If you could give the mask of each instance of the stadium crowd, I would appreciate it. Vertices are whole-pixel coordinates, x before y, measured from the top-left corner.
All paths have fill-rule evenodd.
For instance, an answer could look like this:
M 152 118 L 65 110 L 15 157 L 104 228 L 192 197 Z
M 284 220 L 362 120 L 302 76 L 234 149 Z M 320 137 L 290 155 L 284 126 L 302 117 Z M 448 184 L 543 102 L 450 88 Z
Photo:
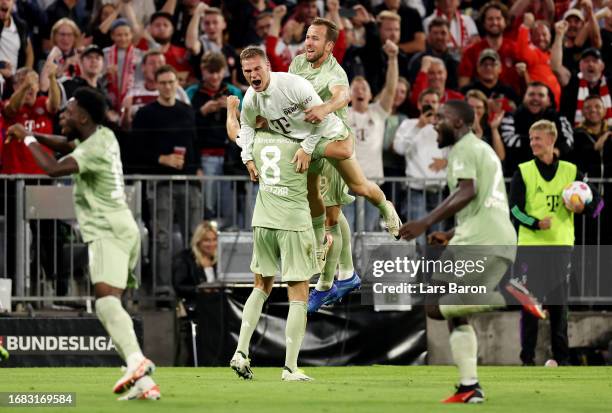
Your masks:
M 107 124 L 112 125 L 121 143 L 124 172 L 160 175 L 237 175 L 247 173 L 239 157 L 239 148 L 228 140 L 225 131 L 226 95 L 242 97 L 248 86 L 240 67 L 239 51 L 252 43 L 266 50 L 273 71 L 287 71 L 293 58 L 304 51 L 305 31 L 316 16 L 327 17 L 341 29 L 333 54 L 350 78 L 365 79 L 373 98 L 384 88 L 388 56 L 381 47 L 389 40 L 399 45 L 398 65 L 400 77 L 391 110 L 386 116 L 384 133 L 368 133 L 373 120 L 356 125 L 358 159 L 363 165 L 382 163 L 385 176 L 404 176 L 421 179 L 445 179 L 445 152 L 437 149 L 432 124 L 436 107 L 450 99 L 464 99 L 477 111 L 474 132 L 493 147 L 503 163 L 505 177 L 512 177 L 520 163 L 531 159 L 528 129 L 541 118 L 555 122 L 559 132 L 555 152 L 559 158 L 572 161 L 590 178 L 612 178 L 612 101 L 609 88 L 612 72 L 612 1 L 608 0 L 517 0 L 513 1 L 453 0 L 276 0 L 116 0 L 0 0 L 0 19 L 3 23 L 0 42 L 1 131 L 20 122 L 33 131 L 59 134 L 58 116 L 77 87 L 86 85 L 104 92 L 109 102 Z M 22 142 L 0 143 L 0 174 L 37 174 L 42 172 Z M 431 210 L 442 189 L 439 184 L 410 183 L 407 190 Z M 206 199 L 206 218 L 221 216 L 228 210 L 229 183 Z M 165 64 L 175 69 L 181 86 L 164 91 L 154 73 Z M 403 219 L 424 212 L 423 205 L 401 206 Z M 159 94 L 170 93 L 168 105 L 157 103 Z M 169 204 L 168 194 L 157 194 L 159 204 Z M 602 191 L 607 201 L 612 191 Z M 200 195 L 196 187 L 190 197 Z

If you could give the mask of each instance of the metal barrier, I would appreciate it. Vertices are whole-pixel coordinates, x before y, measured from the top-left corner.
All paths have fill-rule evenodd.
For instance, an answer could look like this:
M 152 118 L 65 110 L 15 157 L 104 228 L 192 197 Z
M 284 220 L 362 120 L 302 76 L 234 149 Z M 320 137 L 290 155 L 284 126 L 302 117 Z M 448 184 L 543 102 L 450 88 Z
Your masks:
M 85 302 L 92 297 L 87 275 L 87 250 L 81 239 L 73 211 L 70 179 L 53 179 L 42 176 L 0 175 L 0 278 L 13 278 L 13 302 L 33 302 L 37 305 L 49 305 L 54 302 Z M 220 230 L 231 236 L 249 230 L 258 187 L 245 176 L 165 176 L 131 175 L 125 177 L 131 209 L 140 225 L 142 234 L 142 258 L 139 270 L 141 285 L 137 296 L 142 299 L 167 299 L 172 293 L 172 256 L 189 246 L 193 229 L 203 219 L 216 220 Z M 608 235 L 611 210 L 604 209 L 604 219 L 590 221 L 583 217 L 577 220 L 577 243 L 597 245 L 594 261 L 578 248 L 578 254 L 583 253 L 582 265 L 573 272 L 581 297 L 589 298 L 589 302 L 612 302 L 612 295 L 607 285 L 607 272 L 609 268 L 602 259 L 609 255 L 599 249 L 602 243 L 612 244 Z M 388 177 L 379 182 L 404 219 L 414 219 L 437 206 L 446 195 L 443 181 L 423 181 L 399 177 Z M 378 215 L 378 211 L 360 197 L 355 204 L 342 208 L 354 231 L 354 241 L 369 243 L 362 238 L 370 232 L 383 232 Z M 608 180 L 590 180 L 602 192 L 612 181 Z

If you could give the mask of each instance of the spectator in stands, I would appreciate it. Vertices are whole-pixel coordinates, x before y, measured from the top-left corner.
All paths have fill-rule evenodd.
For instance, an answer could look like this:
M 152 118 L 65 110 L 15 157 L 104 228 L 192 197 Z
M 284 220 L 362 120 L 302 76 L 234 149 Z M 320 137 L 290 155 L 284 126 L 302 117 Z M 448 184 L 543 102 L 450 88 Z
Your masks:
M 567 21 L 562 21 L 555 23 L 555 30 L 556 34 L 554 42 L 551 42 L 551 34 L 548 25 L 542 21 L 535 21 L 534 16 L 530 13 L 525 14 L 523 23 L 519 29 L 516 45 L 517 49 L 517 60 L 526 63 L 526 73 L 524 73 L 526 83 L 535 82 L 539 82 L 543 83 L 552 91 L 556 108 L 560 107 L 560 101 L 561 89 L 559 80 L 556 74 L 562 77 L 562 72 L 567 70 L 563 68 L 562 63 L 563 54 L 562 45 L 563 37 L 567 29 Z
M 122 105 L 122 119 L 121 123 L 125 129 L 130 129 L 133 119 L 139 109 L 148 104 L 154 102 L 158 99 L 159 95 L 155 74 L 158 69 L 166 64 L 165 56 L 160 50 L 154 49 L 146 52 L 143 57 L 141 66 L 144 78 L 142 82 L 137 82 L 134 86 L 130 88 Z M 184 89 L 179 85 L 176 89 L 176 100 L 189 105 L 191 101 Z
M 593 48 L 588 48 L 582 53 L 579 63 L 579 72 L 571 77 L 569 81 L 564 86 L 562 97 L 561 112 L 573 125 L 579 125 L 584 119 L 582 108 L 585 99 L 590 95 L 599 95 L 604 103 L 604 107 L 606 111 L 604 118 L 612 127 L 612 101 L 609 89 L 611 86 L 612 77 L 606 76 L 604 71 L 605 67 L 600 50 Z
M 46 8 L 46 12 L 49 26 L 53 25 L 58 21 L 64 18 L 68 19 L 74 22 L 81 32 L 85 32 L 88 24 L 88 12 L 86 9 L 86 2 L 81 0 L 55 0 Z M 47 29 L 46 35 L 50 35 L 51 29 Z M 47 38 L 52 40 L 51 37 L 45 37 Z
M 225 10 L 233 11 L 228 17 L 229 43 L 238 48 L 243 48 L 249 45 L 260 43 L 266 38 L 257 33 L 257 26 L 261 15 L 268 15 L 276 5 L 270 0 L 224 0 L 224 6 Z M 271 24 L 268 17 L 268 24 Z
M 507 6 L 495 0 L 488 2 L 480 8 L 479 14 L 479 18 L 484 35 L 482 39 L 464 50 L 458 72 L 460 77 L 459 82 L 460 86 L 465 86 L 477 76 L 479 57 L 483 50 L 488 49 L 492 49 L 498 53 L 499 57 L 501 74 L 500 72 L 499 76 L 502 82 L 512 87 L 518 92 L 521 88 L 521 83 L 514 66 L 517 61 L 516 56 L 516 42 L 511 38 L 504 35 L 509 22 L 508 11 Z
M 488 98 L 500 100 L 504 107 L 504 111 L 514 111 L 519 103 L 520 105 L 520 100 L 513 88 L 508 85 L 504 84 L 500 81 L 500 74 L 502 71 L 502 63 L 499 55 L 494 49 L 484 49 L 480 54 L 477 61 L 477 76 L 460 90 L 464 95 L 470 90 L 476 89 L 482 92 Z
M 257 37 L 253 44 L 259 44 L 265 50 L 265 41 L 269 34 L 271 29 L 273 20 L 273 16 L 271 12 L 265 12 L 258 15 L 255 21 L 255 32 Z
M 190 248 L 185 249 L 176 255 L 173 259 L 173 284 L 176 295 L 184 304 L 188 316 L 192 317 L 197 314 L 197 286 L 203 283 L 209 283 L 217 281 L 217 241 L 218 237 L 217 228 L 214 222 L 202 221 L 197 226 L 194 231 L 190 244 Z
M 67 102 L 73 95 L 77 88 L 84 86 L 88 86 L 104 93 L 105 87 L 102 83 L 102 79 L 104 64 L 104 54 L 101 48 L 96 45 L 91 45 L 87 47 L 78 55 L 80 67 L 79 75 L 73 77 L 62 81 L 60 89 L 62 96 L 61 103 L 61 107 L 64 108 Z
M 393 147 L 397 154 L 405 157 L 406 168 L 405 173 L 406 177 L 414 179 L 408 183 L 408 199 L 402 206 L 402 214 L 409 220 L 420 219 L 439 204 L 442 194 L 442 190 L 445 184 L 444 180 L 446 176 L 446 161 L 449 149 L 439 149 L 437 139 L 438 134 L 433 126 L 434 118 L 440 103 L 440 94 L 438 90 L 430 88 L 422 91 L 417 102 L 417 106 L 420 114 L 418 118 L 404 120 L 397 130 L 393 144 Z M 425 245 L 425 235 L 416 239 L 419 244 Z
M 2 29 L 0 39 L 0 61 L 3 67 L 0 67 L 0 73 L 4 79 L 10 79 L 18 68 L 24 67 L 33 68 L 34 57 L 32 45 L 29 39 L 29 33 L 27 23 L 12 14 L 14 6 L 14 0 L 2 0 L 0 3 L 0 20 L 2 23 Z
M 501 133 L 506 149 L 506 157 L 504 163 L 504 176 L 512 176 L 517 169 L 518 164 L 530 160 L 531 152 L 529 145 L 529 128 L 537 121 L 544 119 L 555 123 L 559 135 L 555 142 L 555 155 L 563 159 L 567 156 L 573 145 L 573 131 L 568 119 L 557 113 L 552 103 L 550 92 L 546 85 L 540 82 L 532 82 L 528 87 L 522 103 L 513 114 L 506 114 L 501 125 Z
M 458 60 L 460 59 L 461 51 L 472 44 L 479 39 L 478 30 L 475 23 L 471 17 L 461 13 L 459 9 L 460 0 L 435 0 L 435 4 L 436 8 L 434 13 L 424 19 L 424 25 L 427 29 L 430 23 L 434 18 L 439 17 L 446 18 L 450 25 L 450 38 L 449 47 L 452 53 L 456 54 Z
M 118 16 L 118 7 L 113 3 L 106 3 L 101 5 L 96 14 L 94 14 L 86 32 L 90 42 L 97 45 L 103 49 L 112 45 L 113 43 L 109 32 L 111 23 L 109 17 L 114 16 L 115 20 Z M 110 22 L 106 27 L 101 24 L 106 21 Z
M 416 78 L 412 88 L 411 99 L 413 105 L 417 106 L 420 93 L 424 90 L 430 88 L 436 89 L 442 98 L 440 104 L 452 99 L 463 100 L 464 96 L 460 93 L 446 87 L 446 81 L 448 74 L 444 63 L 441 59 L 429 56 L 426 56 L 422 59 L 420 71 Z
M 265 41 L 265 48 L 271 67 L 272 71 L 278 71 L 287 72 L 290 65 L 295 56 L 304 52 L 304 45 L 301 36 L 304 30 L 303 24 L 293 20 L 288 21 L 283 27 L 282 21 L 288 11 L 285 5 L 275 7 L 272 13 L 273 18 L 270 32 Z
M 359 50 L 359 56 L 363 65 L 365 76 L 370 86 L 372 94 L 375 96 L 382 90 L 385 81 L 387 66 L 387 56 L 384 52 L 382 46 L 389 40 L 399 45 L 401 34 L 401 17 L 392 11 L 384 11 L 379 14 L 375 20 L 367 11 L 363 6 L 358 5 L 354 7 L 356 15 L 354 19 L 364 26 L 366 31 L 366 45 Z M 404 77 L 408 77 L 408 57 L 400 50 L 398 55 L 399 75 Z
M 146 42 L 141 41 L 139 48 L 144 50 L 155 49 L 159 49 L 164 55 L 166 63 L 175 68 L 179 76 L 179 82 L 181 86 L 193 83 L 195 78 L 189 59 L 190 56 L 186 48 L 172 44 L 171 41 L 174 31 L 172 15 L 165 12 L 157 12 L 152 15 L 148 30 L 150 36 Z
M 583 107 L 584 120 L 574 129 L 574 147 L 570 158 L 588 178 L 612 178 L 612 127 L 606 121 L 606 109 L 603 99 L 597 95 L 590 95 L 584 100 Z M 612 234 L 606 230 L 601 231 L 598 229 L 610 228 L 611 215 L 609 207 L 612 203 L 612 191 L 606 190 L 604 186 L 610 184 L 593 184 L 598 187 L 598 192 L 604 196 L 604 204 L 609 206 L 602 211 L 600 222 L 588 219 L 584 224 L 584 238 L 583 234 L 583 220 L 576 220 L 576 230 L 577 244 L 590 245 L 612 245 Z
M 563 19 L 569 24 L 563 40 L 563 66 L 567 68 L 572 74 L 578 71 L 578 63 L 582 53 L 586 49 L 592 47 L 599 49 L 602 45 L 602 41 L 598 23 L 595 17 L 591 0 L 584 0 L 579 3 L 582 10 L 578 8 L 570 8 L 564 15 Z
M 196 134 L 194 113 L 189 105 L 176 100 L 176 93 L 178 82 L 175 69 L 168 65 L 157 68 L 155 74 L 159 95 L 156 101 L 145 106 L 137 112 L 133 122 L 133 141 L 139 150 L 140 165 L 145 173 L 157 175 L 171 175 L 175 174 L 188 175 L 201 174 L 195 147 Z M 158 249 L 157 262 L 153 263 L 157 278 L 157 294 L 167 294 L 171 292 L 171 264 L 172 252 L 178 250 L 181 246 L 174 243 L 174 224 L 178 225 L 182 238 L 186 239 L 190 234 L 185 233 L 185 228 L 191 233 L 201 219 L 200 204 L 201 194 L 199 184 L 193 183 L 189 185 L 170 185 L 170 181 L 161 181 L 154 186 L 155 190 L 149 191 L 150 208 L 156 226 L 152 228 L 154 242 Z
M 612 5 L 608 5 L 608 6 L 597 14 L 603 16 L 604 24 L 600 31 L 602 39 L 602 46 L 601 51 L 603 56 L 612 56 Z M 612 64 L 608 64 L 606 68 L 606 74 L 608 77 L 612 77 Z
M 81 32 L 75 23 L 70 18 L 62 18 L 55 23 L 51 30 L 51 38 L 52 48 L 47 58 L 47 63 L 52 62 L 58 66 L 57 74 L 59 81 L 72 78 L 79 73 L 79 59 L 77 51 L 80 45 L 81 36 Z M 48 91 L 49 85 L 47 73 L 41 72 L 41 84 L 40 91 L 45 94 Z M 49 65 L 44 66 L 49 67 Z
M 364 175 L 368 178 L 380 178 L 384 177 L 383 160 L 383 146 L 385 130 L 385 123 L 391 112 L 395 98 L 398 79 L 398 72 L 397 57 L 399 50 L 397 44 L 388 39 L 383 47 L 388 62 L 385 85 L 375 101 L 370 103 L 373 97 L 367 80 L 362 77 L 355 77 L 351 83 L 351 106 L 348 111 L 348 124 L 355 137 L 355 155 L 362 168 Z M 379 210 L 367 202 L 365 208 L 365 231 L 374 231 L 378 227 L 379 219 Z M 355 213 L 353 205 L 345 206 L 345 213 L 349 223 L 354 222 Z
M 60 100 L 60 94 L 55 72 L 58 67 L 52 63 L 48 63 L 49 67 L 46 71 L 49 77 L 49 96 L 38 96 L 39 86 L 39 76 L 35 71 L 29 68 L 21 68 L 14 74 L 15 91 L 9 100 L 3 104 L 4 125 L 8 127 L 17 123 L 23 124 L 28 131 L 34 131 L 44 133 L 53 133 L 53 115 L 59 110 Z M 45 174 L 44 170 L 38 166 L 29 150 L 24 143 L 13 140 L 3 146 L 2 155 L 2 173 L 11 174 Z M 54 154 L 49 148 L 48 153 Z
M 227 67 L 224 77 L 224 81 L 229 82 L 239 87 L 242 84 L 238 81 L 242 76 L 240 68 L 240 59 L 234 47 L 224 41 L 224 32 L 227 26 L 225 19 L 220 9 L 206 6 L 205 3 L 199 3 L 194 13 L 190 22 L 185 41 L 185 46 L 199 62 L 206 53 L 213 52 L 220 52 L 226 57 Z M 203 18 L 204 34 L 200 36 L 199 32 L 200 22 Z
M 199 22 L 201 10 L 197 10 L 203 2 L 196 0 L 167 0 L 159 11 L 168 13 L 173 16 L 174 28 L 175 28 L 172 43 L 176 45 L 183 46 L 189 49 L 186 43 L 187 41 L 189 26 L 196 15 Z
M 407 100 L 410 88 L 409 82 L 404 77 L 399 77 L 398 80 L 395 97 L 392 104 L 391 113 L 387 118 L 385 124 L 385 131 L 383 145 L 383 168 L 384 176 L 397 177 L 404 176 L 405 168 L 405 164 L 404 157 L 397 154 L 393 149 L 393 143 L 397 129 L 404 120 L 408 118 L 407 113 L 403 112 L 404 104 Z M 383 188 L 389 199 L 392 195 L 391 184 Z
M 221 176 L 229 173 L 224 167 L 225 160 L 229 154 L 230 147 L 225 127 L 226 119 L 227 96 L 233 95 L 242 100 L 242 92 L 234 86 L 223 81 L 223 75 L 226 69 L 225 57 L 220 53 L 210 52 L 203 56 L 201 64 L 202 80 L 200 84 L 194 85 L 187 89 L 195 115 L 197 131 L 197 147 L 200 157 L 202 170 L 205 176 Z M 215 218 L 226 214 L 231 208 L 231 194 L 232 188 L 230 182 L 206 181 L 205 185 L 206 195 L 205 205 L 207 213 L 212 213 Z
M 494 150 L 502 162 L 505 158 L 505 148 L 499 130 L 500 125 L 505 113 L 500 107 L 498 112 L 489 113 L 489 99 L 479 90 L 474 89 L 466 92 L 466 101 L 471 106 L 474 111 L 475 116 L 472 130 L 476 136 L 489 144 Z
M 208 290 L 201 288 L 202 284 L 217 282 L 217 255 L 218 237 L 217 228 L 214 222 L 203 221 L 196 228 L 190 242 L 190 248 L 185 249 L 173 258 L 172 272 L 173 276 L 173 286 L 178 300 L 177 313 L 179 317 L 179 326 L 180 338 L 177 351 L 178 360 L 174 361 L 179 365 L 194 366 L 194 351 L 192 331 L 192 323 L 197 323 L 199 317 L 198 304 L 198 295 Z
M 297 0 L 297 4 L 293 10 L 293 13 L 290 15 L 285 24 L 287 24 L 293 21 L 299 24 L 303 29 L 302 35 L 296 39 L 299 42 L 303 42 L 305 39 L 306 30 L 318 16 L 317 0 Z
M 133 32 L 132 27 L 126 19 L 121 18 L 114 21 L 110 29 L 111 36 L 113 40 L 113 45 L 104 49 L 105 59 L 105 65 L 107 77 L 107 96 L 113 105 L 110 107 L 119 113 L 121 110 L 121 104 L 127 95 L 130 89 L 139 78 L 141 64 L 143 52 L 133 45 Z
M 446 87 L 453 89 L 458 89 L 457 75 L 459 62 L 456 56 L 450 52 L 448 45 L 450 38 L 449 24 L 447 20 L 443 18 L 433 18 L 429 24 L 427 38 L 427 46 L 425 51 L 417 54 L 412 57 L 409 63 L 409 79 L 413 84 L 420 70 L 421 66 L 421 61 L 424 56 L 430 56 L 438 58 L 443 61 L 448 73 Z
M 533 15 L 535 20 L 541 21 L 550 27 L 555 21 L 555 1 L 537 0 L 538 1 L 529 0 L 516 0 L 512 5 L 510 9 L 509 14 L 514 23 L 515 29 L 518 29 L 526 14 L 530 14 Z M 512 30 L 513 34 L 516 30 Z
M 401 22 L 399 47 L 409 58 L 416 54 L 425 50 L 425 35 L 421 17 L 418 11 L 408 5 L 402 4 L 401 0 L 384 0 L 384 2 L 374 9 L 374 14 L 377 15 L 386 10 L 397 13 L 401 17 Z
M 593 178 L 600 178 L 612 176 L 612 132 L 612 127 L 606 120 L 606 108 L 603 99 L 597 95 L 590 95 L 583 101 L 583 108 L 584 118 L 574 131 L 574 147 L 571 158 L 588 177 Z

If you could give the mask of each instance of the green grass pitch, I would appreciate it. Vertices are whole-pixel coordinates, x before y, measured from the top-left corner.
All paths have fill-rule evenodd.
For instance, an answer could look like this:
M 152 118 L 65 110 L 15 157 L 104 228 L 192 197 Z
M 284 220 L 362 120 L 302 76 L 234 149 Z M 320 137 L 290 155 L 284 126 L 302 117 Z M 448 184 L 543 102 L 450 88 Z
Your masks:
M 604 367 L 525 368 L 521 367 L 479 367 L 480 379 L 488 399 L 483 406 L 445 405 L 438 401 L 452 393 L 457 376 L 456 368 L 449 366 L 372 366 L 368 367 L 337 367 L 304 369 L 316 381 L 308 383 L 284 383 L 280 381 L 281 368 L 254 368 L 255 378 L 252 382 L 238 379 L 230 368 L 159 368 L 154 375 L 162 390 L 162 401 L 146 401 L 117 402 L 110 389 L 120 374 L 119 369 L 103 368 L 36 368 L 0 369 L 0 392 L 39 391 L 76 392 L 77 406 L 72 408 L 44 408 L 10 409 L 0 406 L 0 411 L 55 412 L 108 412 L 123 411 L 131 413 L 180 412 L 301 413 L 374 412 L 450 412 L 459 411 L 540 413 L 581 412 L 612 412 L 612 368 Z

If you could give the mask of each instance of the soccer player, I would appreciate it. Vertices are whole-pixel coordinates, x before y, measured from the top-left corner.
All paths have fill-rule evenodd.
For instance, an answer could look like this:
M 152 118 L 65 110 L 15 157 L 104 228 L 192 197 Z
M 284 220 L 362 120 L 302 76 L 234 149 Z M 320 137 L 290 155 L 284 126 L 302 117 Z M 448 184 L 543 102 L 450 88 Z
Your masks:
M 2 337 L 0 337 L 0 362 L 9 358 L 9 353 L 3 346 Z
M 20 124 L 12 125 L 7 132 L 8 138 L 24 142 L 41 168 L 52 177 L 74 175 L 74 202 L 77 219 L 84 240 L 88 245 L 90 274 L 96 297 L 96 314 L 110 336 L 120 355 L 128 365 L 123 375 L 112 388 L 115 393 L 129 392 L 119 400 L 160 399 L 160 389 L 151 378 L 155 365 L 143 355 L 135 334 L 132 319 L 122 306 L 121 297 L 125 287 L 135 282 L 132 273 L 136 266 L 140 251 L 140 239 L 139 230 L 126 202 L 119 146 L 113 131 L 101 125 L 107 109 L 104 95 L 90 88 L 78 88 L 59 119 L 64 136 L 49 135 L 38 133 L 31 134 Z M 66 156 L 58 160 L 44 150 L 41 143 Z
M 246 165 L 252 180 L 257 180 L 258 172 L 252 160 L 251 150 L 255 121 L 258 115 L 266 119 L 271 129 L 286 136 L 301 140 L 301 148 L 297 151 L 293 160 L 297 171 L 302 172 L 307 171 L 312 158 L 319 159 L 324 157 L 331 161 L 351 190 L 358 195 L 364 196 L 381 211 L 389 232 L 397 238 L 401 223 L 395 209 L 377 185 L 365 178 L 359 165 L 353 157 L 353 138 L 345 124 L 333 113 L 326 116 L 318 123 L 314 120 L 308 122 L 305 118 L 307 110 L 323 103 L 310 82 L 301 77 L 292 74 L 271 72 L 265 53 L 256 47 L 247 47 L 241 54 L 243 72 L 251 87 L 247 91 L 243 103 L 241 118 L 242 159 Z M 320 164 L 309 170 L 308 187 L 311 215 L 315 217 L 322 217 L 325 213 L 325 207 L 319 191 Z M 324 237 L 315 234 L 320 245 Z M 333 286 L 329 294 L 333 294 Z
M 485 286 L 490 293 L 478 300 L 478 304 L 456 294 L 428 295 L 426 299 L 426 312 L 429 317 L 440 320 L 449 320 L 451 354 L 459 370 L 460 384 L 455 394 L 443 401 L 449 403 L 479 403 L 484 401 L 484 393 L 477 378 L 477 345 L 476 334 L 465 317 L 471 314 L 496 310 L 506 305 L 504 297 L 495 289 L 514 260 L 516 252 L 517 236 L 509 216 L 508 202 L 499 159 L 491 147 L 475 136 L 471 129 L 475 113 L 465 101 L 450 100 L 441 107 L 436 116 L 435 122 L 439 147 L 453 146 L 449 153 L 447 181 L 451 194 L 441 204 L 425 217 L 405 224 L 400 229 L 401 238 L 412 240 L 425 232 L 427 228 L 452 216 L 456 216 L 457 226 L 448 232 L 434 232 L 428 237 L 431 243 L 449 244 L 440 261 L 453 258 L 457 263 L 460 259 L 475 261 L 484 258 L 484 272 L 472 272 L 461 277 L 446 273 L 433 273 L 432 284 L 446 288 L 452 282 L 470 286 Z M 533 314 L 540 318 L 545 318 L 540 305 L 520 284 L 513 282 L 506 288 Z
M 260 184 L 252 220 L 254 242 L 251 269 L 255 273 L 254 288 L 245 304 L 237 349 L 229 364 L 239 377 L 252 380 L 253 376 L 248 356 L 250 340 L 259 320 L 263 306 L 273 287 L 274 277 L 279 271 L 279 259 L 281 280 L 288 284 L 289 309 L 286 327 L 286 358 L 281 377 L 285 381 L 308 381 L 313 380 L 297 367 L 298 355 L 305 332 L 307 317 L 307 302 L 310 277 L 320 272 L 315 252 L 316 244 L 307 197 L 306 175 L 295 170 L 292 161 L 301 144 L 300 140 L 290 138 L 269 130 L 257 129 L 253 143 L 252 152 L 254 165 L 260 173 L 259 179 Z M 236 115 L 238 97 L 228 97 L 227 133 L 233 141 L 240 129 Z
M 312 216 L 315 233 L 320 232 L 325 224 L 325 229 L 331 235 L 332 240 L 321 275 L 315 288 L 309 296 L 308 308 L 309 312 L 316 312 L 323 305 L 328 305 L 340 300 L 354 290 L 361 287 L 361 279 L 354 270 L 352 259 L 350 227 L 346 218 L 342 212 L 341 207 L 354 201 L 354 197 L 348 195 L 348 188 L 337 170 L 327 160 L 321 159 L 320 191 L 325 207 L 325 216 Z M 323 103 L 305 110 L 305 121 L 319 123 L 328 115 L 332 113 L 338 116 L 347 127 L 347 106 L 350 100 L 349 85 L 346 73 L 336 60 L 332 52 L 339 33 L 336 24 L 329 20 L 317 17 L 308 29 L 304 45 L 306 49 L 305 53 L 295 56 L 289 68 L 289 72 L 307 79 L 313 86 Z M 338 279 L 334 280 L 335 272 L 338 267 Z M 316 174 L 309 179 L 316 179 Z

